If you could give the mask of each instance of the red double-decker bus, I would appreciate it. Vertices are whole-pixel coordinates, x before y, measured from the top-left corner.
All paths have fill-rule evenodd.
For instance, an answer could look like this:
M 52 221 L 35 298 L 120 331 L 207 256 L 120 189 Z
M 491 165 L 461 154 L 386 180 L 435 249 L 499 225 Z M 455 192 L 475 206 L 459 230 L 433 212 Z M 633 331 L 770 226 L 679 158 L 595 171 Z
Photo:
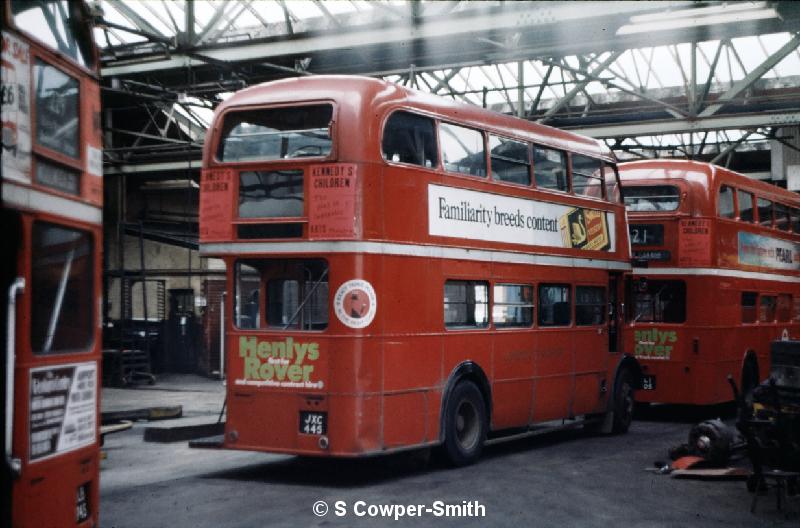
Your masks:
M 639 371 L 634 360 L 620 353 L 618 327 L 621 274 L 629 269 L 629 244 L 613 154 L 600 142 L 372 79 L 322 76 L 279 81 L 240 91 L 218 107 L 205 144 L 200 207 L 201 253 L 226 260 L 227 269 L 227 419 L 223 447 L 311 455 L 357 456 L 439 444 L 454 464 L 475 461 L 486 439 L 510 433 L 526 434 L 557 425 L 580 423 L 584 417 L 622 432 L 628 428 Z
M 102 153 L 97 55 L 93 39 L 90 14 L 83 2 L 67 1 L 2 1 L 2 220 L 5 254 L 2 273 L 6 340 L 2 369 L 4 448 L 0 525 L 18 527 L 97 526 L 99 453 L 98 433 L 99 389 L 102 220 Z
M 769 372 L 769 343 L 774 340 L 800 337 L 800 197 L 794 193 L 711 164 L 699 162 L 656 160 L 620 164 L 620 174 L 628 215 L 633 262 L 633 277 L 628 292 L 628 313 L 624 346 L 643 363 L 643 390 L 636 394 L 640 401 L 689 404 L 714 404 L 731 400 L 733 395 L 726 379 L 730 373 L 747 393 Z

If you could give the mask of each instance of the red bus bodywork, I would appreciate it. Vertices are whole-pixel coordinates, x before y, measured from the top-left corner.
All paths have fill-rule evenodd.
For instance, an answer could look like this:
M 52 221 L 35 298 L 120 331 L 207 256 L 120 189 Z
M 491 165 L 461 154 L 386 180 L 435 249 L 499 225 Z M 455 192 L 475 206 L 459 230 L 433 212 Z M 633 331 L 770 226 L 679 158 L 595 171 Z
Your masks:
M 201 251 L 204 256 L 224 258 L 228 271 L 226 318 L 227 412 L 224 447 L 297 454 L 355 456 L 437 444 L 446 441 L 444 409 L 455 385 L 466 379 L 479 388 L 492 432 L 531 430 L 544 422 L 606 413 L 622 356 L 614 340 L 616 320 L 576 327 L 574 305 L 566 326 L 498 328 L 491 320 L 481 327 L 446 327 L 444 318 L 458 319 L 465 311 L 477 317 L 503 308 L 487 298 L 490 289 L 529 296 L 543 283 L 566 284 L 573 290 L 582 284 L 602 288 L 615 311 L 621 273 L 630 267 L 623 204 L 598 197 L 581 196 L 447 172 L 438 154 L 416 165 L 382 152 L 389 120 L 400 111 L 440 129 L 445 122 L 477 130 L 487 144 L 486 133 L 551 148 L 593 158 L 616 180 L 613 156 L 605 146 L 593 140 L 367 78 L 322 76 L 280 81 L 242 90 L 219 106 L 205 143 L 200 210 Z M 219 143 L 236 128 L 224 123 L 238 112 L 281 114 L 284 108 L 330 111 L 330 152 L 313 145 L 298 145 L 299 158 L 275 154 L 272 160 L 223 161 L 230 146 Z M 588 231 L 606 229 L 605 239 L 595 238 L 597 250 L 539 245 L 536 237 L 524 243 L 526 226 L 557 229 L 548 219 L 524 215 L 523 209 L 534 206 L 585 212 Z M 288 282 L 270 277 L 298 276 L 303 266 L 307 289 L 326 288 L 330 294 L 317 307 L 317 328 L 301 331 L 264 323 L 275 314 L 274 298 Z M 302 196 L 302 206 L 279 218 L 252 217 L 244 194 L 259 192 L 247 182 L 259 170 L 302 178 L 295 196 Z M 245 317 L 244 285 L 249 279 L 252 314 Z M 463 292 L 475 299 L 447 304 Z M 257 232 L 277 233 L 278 237 L 260 238 Z M 476 224 L 492 224 L 479 234 Z M 508 234 L 515 228 L 521 233 L 518 240 Z
M 98 522 L 99 483 L 100 335 L 102 220 L 102 145 L 97 58 L 87 6 L 79 2 L 63 3 L 61 11 L 53 4 L 3 2 L 2 61 L 3 93 L 2 120 L 3 136 L 2 175 L 3 227 L 8 252 L 3 269 L 3 323 L 8 326 L 3 362 L 4 422 L 1 524 L 16 527 L 95 527 Z M 63 51 L 45 44 L 48 29 L 60 33 Z
M 628 212 L 633 253 L 633 281 L 628 292 L 628 323 L 625 327 L 625 348 L 638 358 L 644 371 L 643 388 L 636 396 L 640 401 L 705 405 L 728 401 L 734 398 L 726 377 L 730 375 L 747 390 L 769 372 L 769 345 L 772 340 L 794 338 L 800 334 L 798 303 L 800 296 L 800 200 L 796 194 L 708 163 L 655 160 L 620 164 L 619 169 L 626 202 L 635 204 Z M 674 299 L 658 299 L 666 295 L 685 296 L 682 309 Z M 766 201 L 757 216 L 759 198 Z

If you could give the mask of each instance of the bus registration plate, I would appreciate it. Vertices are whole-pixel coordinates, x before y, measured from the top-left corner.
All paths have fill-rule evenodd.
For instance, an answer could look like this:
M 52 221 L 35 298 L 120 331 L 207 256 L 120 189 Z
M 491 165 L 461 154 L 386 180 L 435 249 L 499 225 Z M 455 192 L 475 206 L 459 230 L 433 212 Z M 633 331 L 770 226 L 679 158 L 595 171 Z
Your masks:
M 299 433 L 314 435 L 322 435 L 327 433 L 327 413 L 323 412 L 316 412 L 300 411 Z
M 656 390 L 656 375 L 642 375 L 642 390 Z

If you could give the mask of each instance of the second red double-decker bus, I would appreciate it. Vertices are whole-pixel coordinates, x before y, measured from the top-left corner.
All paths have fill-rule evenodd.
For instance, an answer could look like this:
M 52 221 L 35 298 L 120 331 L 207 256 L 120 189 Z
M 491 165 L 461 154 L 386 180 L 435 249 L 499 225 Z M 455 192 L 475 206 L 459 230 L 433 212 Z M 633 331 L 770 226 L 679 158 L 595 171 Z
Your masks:
M 800 197 L 792 192 L 707 163 L 683 161 L 655 160 L 620 164 L 620 175 L 627 207 L 633 255 L 633 277 L 628 292 L 628 316 L 625 331 L 626 350 L 632 352 L 643 365 L 643 390 L 636 394 L 640 401 L 691 404 L 715 404 L 734 398 L 726 378 L 730 373 L 748 393 L 769 370 L 769 343 L 774 340 L 800 337 Z
M 201 193 L 201 250 L 204 255 L 224 258 L 228 270 L 227 343 L 227 420 L 223 447 L 314 455 L 356 456 L 441 444 L 452 462 L 462 464 L 476 460 L 487 437 L 576 423 L 587 417 L 622 432 L 629 426 L 638 373 L 636 362 L 620 353 L 617 334 L 622 273 L 629 269 L 629 245 L 613 155 L 599 142 L 373 79 L 323 76 L 274 82 L 241 91 L 219 106 L 205 145 Z
M 6 338 L 2 367 L 4 459 L 0 481 L 0 525 L 15 527 L 94 527 L 98 521 L 99 475 L 98 425 L 101 335 L 100 324 L 102 223 L 102 170 L 99 85 L 90 15 L 84 2 L 62 0 L 30 2 L 2 0 L 2 164 L 3 310 Z

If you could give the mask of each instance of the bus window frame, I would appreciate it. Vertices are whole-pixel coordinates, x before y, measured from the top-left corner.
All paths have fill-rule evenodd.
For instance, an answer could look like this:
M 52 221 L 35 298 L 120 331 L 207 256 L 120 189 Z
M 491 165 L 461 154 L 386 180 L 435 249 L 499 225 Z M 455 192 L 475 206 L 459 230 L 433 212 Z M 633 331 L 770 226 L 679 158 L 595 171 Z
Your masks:
M 736 220 L 749 224 L 756 224 L 756 216 L 755 212 L 756 208 L 756 203 L 754 193 L 745 189 L 734 187 L 735 191 Z M 750 220 L 743 219 L 741 215 L 740 200 L 740 195 L 750 195 L 750 212 L 751 217 Z
M 274 165 L 280 164 L 295 165 L 307 165 L 311 163 L 337 162 L 339 153 L 338 126 L 339 107 L 336 101 L 331 99 L 310 99 L 297 102 L 281 102 L 268 104 L 246 105 L 225 108 L 220 115 L 213 119 L 220 124 L 213 131 L 211 142 L 211 166 L 223 165 L 237 171 L 245 170 L 252 167 L 254 171 L 265 164 Z M 268 160 L 251 160 L 223 161 L 218 158 L 219 147 L 223 137 L 223 125 L 228 114 L 290 107 L 324 105 L 329 103 L 332 107 L 331 121 L 328 128 L 331 139 L 331 151 L 325 156 L 311 156 L 292 158 L 283 158 Z

